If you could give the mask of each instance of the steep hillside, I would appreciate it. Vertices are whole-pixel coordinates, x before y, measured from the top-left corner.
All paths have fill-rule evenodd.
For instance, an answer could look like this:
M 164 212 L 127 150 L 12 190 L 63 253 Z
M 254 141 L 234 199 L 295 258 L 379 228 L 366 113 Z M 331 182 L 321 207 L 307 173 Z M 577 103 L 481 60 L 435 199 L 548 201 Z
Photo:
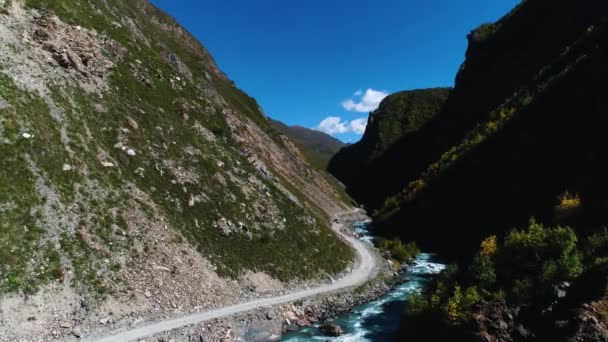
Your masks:
M 347 208 L 325 177 L 302 159 L 295 145 L 274 130 L 254 100 L 241 91 L 220 71 L 206 49 L 175 21 L 144 0 L 8 0 L 0 2 L 0 326 L 0 339 L 47 337 L 53 332 L 68 333 L 73 325 L 108 323 L 130 316 L 160 317 L 168 313 L 220 305 L 285 290 L 288 284 L 317 281 L 346 268 L 353 252 L 329 230 L 329 217 Z
M 395 150 L 391 148 L 395 143 L 412 135 L 440 112 L 452 89 L 446 88 L 436 88 L 401 92 L 390 95 L 382 101 L 378 109 L 370 115 L 365 134 L 359 142 L 344 148 L 332 158 L 328 170 L 346 185 L 349 193 L 362 203 L 371 208 L 376 208 L 382 204 L 385 197 L 394 193 L 394 189 L 403 186 L 402 179 L 402 170 L 408 167 L 409 157 L 406 153 L 388 157 L 384 154 Z M 378 160 L 391 160 L 390 165 L 386 165 Z
M 557 340 L 606 341 L 608 337 L 607 294 L 608 234 L 604 228 L 608 223 L 608 184 L 605 177 L 608 170 L 607 136 L 608 122 L 605 80 L 608 76 L 608 4 L 604 1 L 526 0 L 495 24 L 486 24 L 471 32 L 465 62 L 457 75 L 455 87 L 441 111 L 416 131 L 401 138 L 372 164 L 388 172 L 404 160 L 398 172 L 402 186 L 395 187 L 376 216 L 375 231 L 416 241 L 426 249 L 438 252 L 455 262 L 421 294 L 410 299 L 404 320 L 403 339 L 414 340 L 504 341 Z
M 462 244 L 477 244 L 483 235 L 525 224 L 533 216 L 553 224 L 558 198 L 567 191 L 580 195 L 584 208 L 578 221 L 581 226 L 596 226 L 604 223 L 607 217 L 602 212 L 608 195 L 603 177 L 608 158 L 602 146 L 606 143 L 602 132 L 606 127 L 601 81 L 607 70 L 601 61 L 606 54 L 605 27 L 607 5 L 594 1 L 586 1 L 582 4 L 565 1 L 551 2 L 536 0 L 525 2 L 496 24 L 479 28 L 469 36 L 470 44 L 466 61 L 458 74 L 456 86 L 443 111 L 423 129 L 415 139 L 402 141 L 398 147 L 405 153 L 419 146 L 431 146 L 423 158 L 412 160 L 411 172 L 403 175 L 409 184 L 398 194 L 388 200 L 382 213 L 383 227 L 408 226 L 400 233 L 423 240 L 431 240 L 439 247 L 457 253 Z M 445 238 L 433 239 L 438 234 Z
M 345 144 L 329 135 L 318 131 L 299 126 L 289 126 L 279 121 L 270 119 L 270 122 L 275 129 L 286 136 L 298 146 L 311 164 L 322 170 L 326 170 L 329 161 Z

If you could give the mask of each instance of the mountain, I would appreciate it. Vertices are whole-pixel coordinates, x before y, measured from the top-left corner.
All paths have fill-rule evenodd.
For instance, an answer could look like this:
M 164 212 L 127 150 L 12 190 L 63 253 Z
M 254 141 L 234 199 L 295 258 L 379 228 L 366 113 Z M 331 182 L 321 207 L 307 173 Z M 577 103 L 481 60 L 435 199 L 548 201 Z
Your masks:
M 605 1 L 526 0 L 497 22 L 483 25 L 471 32 L 465 61 L 458 72 L 454 88 L 441 110 L 415 131 L 402 137 L 376 159 L 372 151 L 366 154 L 377 174 L 400 180 L 392 183 L 391 194 L 380 204 L 378 196 L 365 191 L 352 194 L 359 200 L 377 207 L 375 232 L 416 241 L 428 250 L 437 251 L 457 265 L 445 272 L 420 296 L 410 299 L 404 322 L 404 339 L 493 341 L 546 340 L 576 340 L 605 341 L 608 336 L 608 321 L 603 313 L 608 304 L 607 270 L 608 240 L 604 227 L 608 224 L 608 184 L 604 175 L 608 170 L 607 137 L 608 122 L 605 79 L 608 75 L 608 7 Z M 369 178 L 369 182 L 385 183 L 384 178 Z M 348 168 L 349 163 L 329 168 L 335 170 Z M 344 179 L 349 190 L 355 185 Z M 329 165 L 339 162 L 338 155 Z
M 300 126 L 289 126 L 279 121 L 270 119 L 271 125 L 278 131 L 286 136 L 298 146 L 311 164 L 322 170 L 326 170 L 329 161 L 345 144 L 339 140 L 325 133 Z
M 1 339 L 35 339 L 59 331 L 52 339 L 62 339 L 70 331 L 57 326 L 78 324 L 95 330 L 101 321 L 120 322 L 130 317 L 161 318 L 168 312 L 198 310 L 267 294 L 291 283 L 312 284 L 346 269 L 354 254 L 330 229 L 330 217 L 349 208 L 323 173 L 305 161 L 295 144 L 275 130 L 254 99 L 238 89 L 218 67 L 209 52 L 173 19 L 145 0 L 12 0 L 0 2 L 0 273 Z
M 366 130 L 361 140 L 340 150 L 331 160 L 328 167 L 329 171 L 346 185 L 349 193 L 358 201 L 373 209 L 381 205 L 385 197 L 392 194 L 392 190 L 402 185 L 402 169 L 406 167 L 409 159 L 407 155 L 395 155 L 393 159 L 385 156 L 391 150 L 392 146 L 401 140 L 414 134 L 438 113 L 440 112 L 451 91 L 450 87 L 399 92 L 388 96 L 380 104 L 377 110 L 371 113 Z M 392 160 L 386 166 L 381 164 L 383 159 Z
M 548 223 L 555 223 L 554 208 L 560 196 L 566 192 L 579 195 L 586 208 L 578 221 L 582 230 L 606 223 L 604 208 L 608 194 L 602 175 L 607 165 L 602 131 L 607 123 L 602 113 L 606 105 L 602 98 L 601 79 L 607 70 L 600 62 L 606 51 L 604 35 L 607 6 L 601 2 L 591 1 L 578 2 L 533 0 L 524 2 L 495 24 L 484 25 L 470 33 L 466 59 L 456 78 L 456 84 L 442 111 L 414 135 L 393 144 L 394 153 L 405 155 L 417 150 L 422 157 L 413 156 L 402 174 L 406 186 L 396 189 L 381 213 L 383 227 L 408 226 L 401 233 L 423 241 L 432 241 L 441 249 L 450 252 L 467 244 L 475 244 L 490 232 L 503 232 L 515 226 L 525 225 L 531 216 Z M 430 236 L 441 235 L 444 239 L 435 239 Z

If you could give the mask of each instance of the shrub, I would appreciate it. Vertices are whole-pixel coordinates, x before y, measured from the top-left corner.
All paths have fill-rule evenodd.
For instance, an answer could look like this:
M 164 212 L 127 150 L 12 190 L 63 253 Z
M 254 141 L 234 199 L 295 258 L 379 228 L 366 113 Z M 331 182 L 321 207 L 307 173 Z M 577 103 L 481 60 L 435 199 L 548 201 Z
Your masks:
M 608 228 L 602 228 L 604 229 L 586 238 L 584 245 L 585 247 L 585 256 L 592 258 L 596 258 L 602 256 L 608 255 Z
M 482 254 L 478 254 L 474 259 L 469 269 L 469 271 L 473 278 L 479 285 L 483 289 L 489 290 L 492 289 L 496 281 L 496 274 L 494 264 L 490 257 Z
M 524 281 L 531 286 L 522 286 L 525 284 L 513 282 L 520 296 L 523 295 L 522 291 L 533 290 L 541 292 L 546 290 L 550 285 L 575 278 L 582 272 L 582 262 L 580 253 L 577 248 L 577 237 L 574 231 L 568 227 L 546 228 L 541 224 L 532 219 L 527 230 L 515 230 L 509 233 L 505 241 L 504 252 L 501 257 L 502 261 L 501 267 L 504 268 L 502 277 L 506 279 L 513 279 L 517 281 Z
M 555 208 L 555 216 L 556 220 L 560 221 L 568 218 L 579 212 L 582 202 L 578 194 L 571 194 L 566 190 L 558 199 L 558 203 Z
M 393 259 L 394 259 L 400 263 L 406 262 L 412 259 L 420 252 L 417 246 L 414 242 L 411 242 L 404 244 L 400 239 L 396 238 L 389 240 L 381 238 L 374 239 L 375 246 L 381 250 L 384 254 Z
M 407 302 L 405 311 L 407 316 L 413 316 L 418 315 L 425 311 L 429 309 L 429 302 L 426 297 L 419 293 L 414 293 L 409 297 Z
M 474 286 L 467 288 L 467 289 L 464 294 L 462 302 L 464 307 L 466 311 L 468 311 L 475 305 L 480 302 L 482 298 L 477 289 L 478 288 Z
M 448 300 L 444 309 L 448 319 L 453 322 L 456 322 L 462 320 L 464 316 L 464 309 L 462 305 L 463 298 L 460 286 L 456 285 L 454 288 L 453 294 Z

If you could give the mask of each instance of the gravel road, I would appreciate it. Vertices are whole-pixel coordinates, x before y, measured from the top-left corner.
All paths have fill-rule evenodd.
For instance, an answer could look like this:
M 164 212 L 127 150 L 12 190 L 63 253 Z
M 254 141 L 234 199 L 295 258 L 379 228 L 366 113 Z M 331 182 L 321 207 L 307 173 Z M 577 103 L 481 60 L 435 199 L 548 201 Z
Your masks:
M 149 336 L 181 327 L 245 312 L 262 307 L 269 307 L 291 302 L 325 293 L 341 290 L 360 285 L 374 276 L 378 268 L 375 258 L 367 244 L 351 236 L 342 233 L 343 223 L 333 223 L 332 228 L 355 249 L 358 255 L 358 261 L 355 268 L 344 277 L 329 284 L 302 290 L 288 294 L 274 297 L 262 298 L 238 304 L 212 309 L 207 311 L 150 323 L 146 325 L 128 330 L 116 331 L 106 336 L 91 336 L 84 339 L 86 341 L 113 342 L 137 340 Z

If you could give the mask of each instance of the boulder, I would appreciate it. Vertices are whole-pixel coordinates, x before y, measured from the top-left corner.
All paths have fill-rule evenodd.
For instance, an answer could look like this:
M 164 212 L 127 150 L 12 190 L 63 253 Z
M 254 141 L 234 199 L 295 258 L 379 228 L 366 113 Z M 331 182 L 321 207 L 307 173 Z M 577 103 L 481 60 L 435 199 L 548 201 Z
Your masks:
M 0 99 L 0 110 L 5 109 L 11 106 L 10 105 L 6 100 L 5 100 L 1 98 Z
M 233 231 L 232 225 L 230 221 L 226 221 L 225 219 L 221 219 L 215 223 L 215 226 L 218 230 L 220 235 L 224 237 L 228 237 Z
M 338 325 L 333 323 L 329 323 L 322 325 L 320 328 L 321 331 L 325 336 L 329 336 L 334 337 L 342 335 L 344 332 L 342 328 Z

